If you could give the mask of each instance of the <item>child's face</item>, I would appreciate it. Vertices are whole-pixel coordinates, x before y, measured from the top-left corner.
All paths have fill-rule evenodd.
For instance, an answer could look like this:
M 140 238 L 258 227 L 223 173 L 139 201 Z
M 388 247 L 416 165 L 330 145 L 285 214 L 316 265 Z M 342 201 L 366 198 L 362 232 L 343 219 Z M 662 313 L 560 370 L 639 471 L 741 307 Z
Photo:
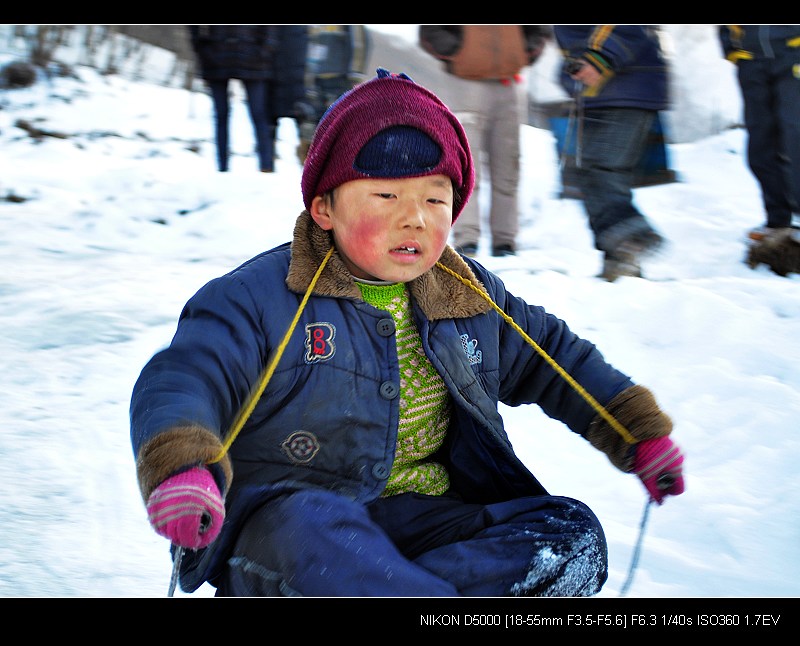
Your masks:
M 398 179 L 361 179 L 347 182 L 336 188 L 333 202 L 323 197 L 315 197 L 311 206 L 312 217 L 323 229 L 332 231 L 338 252 L 353 275 L 360 279 L 408 282 L 429 270 L 438 260 L 446 244 L 452 223 L 453 191 L 451 179 L 445 175 L 432 175 L 422 177 Z

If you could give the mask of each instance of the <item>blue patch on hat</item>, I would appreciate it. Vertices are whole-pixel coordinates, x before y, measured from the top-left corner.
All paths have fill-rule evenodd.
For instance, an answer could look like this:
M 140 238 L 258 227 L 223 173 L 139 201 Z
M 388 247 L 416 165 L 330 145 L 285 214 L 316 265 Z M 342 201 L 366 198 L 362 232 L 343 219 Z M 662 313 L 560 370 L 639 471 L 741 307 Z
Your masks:
M 439 164 L 442 154 L 442 149 L 430 136 L 417 128 L 409 126 L 393 126 L 382 131 L 375 135 L 362 147 L 353 164 L 354 169 L 367 175 L 379 177 L 394 178 L 413 176 L 430 171 Z

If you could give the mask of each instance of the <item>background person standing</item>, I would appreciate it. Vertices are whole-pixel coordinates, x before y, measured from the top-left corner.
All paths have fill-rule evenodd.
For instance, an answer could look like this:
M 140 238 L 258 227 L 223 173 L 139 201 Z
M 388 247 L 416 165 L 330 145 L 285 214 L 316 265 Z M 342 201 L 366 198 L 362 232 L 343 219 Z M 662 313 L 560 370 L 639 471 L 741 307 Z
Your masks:
M 658 112 L 668 107 L 668 72 L 655 26 L 642 25 L 554 25 L 554 33 L 564 59 L 560 77 L 562 86 L 578 103 L 576 132 L 581 155 L 576 159 L 575 176 L 594 237 L 595 247 L 603 253 L 603 267 L 600 277 L 612 282 L 621 276 L 641 276 L 641 258 L 663 245 L 663 239 L 634 204 L 632 190 L 634 171 L 644 152 Z
M 720 25 L 719 36 L 725 58 L 737 66 L 737 75 L 744 106 L 744 121 L 748 133 L 747 156 L 749 167 L 760 185 L 766 217 L 766 223 L 748 232 L 749 239 L 760 241 L 777 230 L 792 227 L 792 213 L 798 213 L 800 202 L 800 25 Z
M 254 130 L 259 164 L 261 172 L 274 172 L 274 153 L 275 119 L 268 109 L 271 105 L 269 81 L 274 78 L 274 56 L 278 41 L 278 26 L 260 25 L 189 25 L 191 43 L 196 54 L 201 75 L 209 88 L 214 107 L 218 171 L 228 172 L 229 152 L 229 126 L 230 108 L 228 88 L 230 79 L 238 79 L 243 83 L 247 96 L 247 104 Z
M 327 109 L 337 98 L 360 82 L 367 80 L 367 62 L 371 48 L 371 38 L 365 25 L 332 25 L 316 24 L 308 26 L 308 42 L 305 75 L 304 92 L 295 105 L 295 113 L 299 130 L 298 159 L 304 163 L 316 126 Z
M 299 134 L 300 124 L 296 112 L 296 103 L 303 98 L 305 91 L 306 62 L 309 39 L 309 28 L 305 25 L 280 25 L 278 29 L 278 42 L 274 59 L 274 76 L 270 84 L 271 89 L 268 93 L 268 112 L 271 116 L 273 121 L 273 141 L 277 136 L 278 122 L 280 118 L 289 118 L 293 120 Z
M 520 165 L 520 125 L 523 121 L 526 92 L 520 72 L 539 58 L 551 33 L 550 27 L 542 25 L 422 25 L 419 30 L 419 43 L 424 50 L 445 63 L 446 69 L 457 81 L 450 106 L 465 130 L 475 159 L 476 182 L 473 194 L 452 233 L 455 248 L 470 257 L 477 253 L 481 232 L 479 191 L 482 161 L 486 163 L 490 176 L 491 191 L 489 213 L 492 256 L 515 255 L 519 225 L 518 192 Z

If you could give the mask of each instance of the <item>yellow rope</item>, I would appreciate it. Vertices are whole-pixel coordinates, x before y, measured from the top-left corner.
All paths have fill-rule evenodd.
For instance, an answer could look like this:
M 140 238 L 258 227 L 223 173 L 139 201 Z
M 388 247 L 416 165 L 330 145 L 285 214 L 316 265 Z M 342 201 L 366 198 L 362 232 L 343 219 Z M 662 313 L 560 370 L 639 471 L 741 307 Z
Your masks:
M 263 374 L 257 387 L 250 396 L 246 404 L 241 410 L 234 423 L 222 448 L 216 457 L 211 460 L 209 464 L 217 463 L 223 458 L 251 414 L 272 376 L 305 307 L 312 291 L 323 269 L 334 252 L 333 245 L 327 253 L 315 274 L 292 321 L 267 368 Z
M 521 335 L 545 360 L 567 383 L 587 401 L 592 408 L 615 429 L 627 443 L 635 444 L 636 440 L 624 426 L 615 418 L 598 402 L 542 348 L 526 334 L 524 330 L 491 299 L 486 293 L 471 282 L 437 261 L 436 266 L 453 276 L 479 294 L 497 311 L 499 315 Z

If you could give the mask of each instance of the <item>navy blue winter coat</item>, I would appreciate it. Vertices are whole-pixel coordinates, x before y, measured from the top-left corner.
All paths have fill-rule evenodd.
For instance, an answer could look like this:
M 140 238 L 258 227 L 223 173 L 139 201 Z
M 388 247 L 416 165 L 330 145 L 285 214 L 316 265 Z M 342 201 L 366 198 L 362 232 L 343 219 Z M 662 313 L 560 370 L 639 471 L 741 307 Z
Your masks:
M 610 67 L 612 76 L 596 93 L 584 92 L 584 105 L 588 108 L 611 107 L 630 107 L 654 110 L 663 110 L 669 108 L 668 68 L 662 52 L 656 30 L 653 26 L 639 25 L 554 25 L 554 34 L 564 57 L 560 78 L 561 85 L 571 97 L 576 94 L 576 82 L 565 72 L 569 61 L 580 58 L 588 51 L 598 52 Z
M 266 389 L 226 457 L 211 468 L 226 496 L 227 517 L 220 536 L 211 547 L 184 555 L 181 588 L 191 592 L 218 572 L 245 516 L 257 504 L 287 490 L 316 487 L 334 491 L 366 504 L 381 496 L 393 463 L 399 420 L 399 366 L 392 315 L 366 303 L 343 262 L 334 252 L 320 277 Z M 293 241 L 269 250 L 201 288 L 186 304 L 171 344 L 148 361 L 134 387 L 130 409 L 132 442 L 143 499 L 165 478 L 188 465 L 210 462 L 297 313 L 305 292 L 333 241 L 305 211 L 297 220 Z M 414 319 L 427 356 L 444 380 L 453 404 L 447 438 L 436 459 L 447 467 L 452 487 L 468 501 L 486 503 L 547 492 L 514 452 L 498 409 L 498 401 L 511 406 L 533 403 L 602 450 L 622 470 L 630 470 L 630 447 L 595 411 L 482 297 L 437 266 L 409 284 Z M 648 391 L 607 363 L 593 344 L 573 334 L 564 321 L 510 294 L 497 276 L 447 247 L 439 262 L 484 287 L 495 303 L 599 402 L 635 431 L 637 414 L 628 414 L 629 403 Z M 670 431 L 659 426 L 658 436 Z

